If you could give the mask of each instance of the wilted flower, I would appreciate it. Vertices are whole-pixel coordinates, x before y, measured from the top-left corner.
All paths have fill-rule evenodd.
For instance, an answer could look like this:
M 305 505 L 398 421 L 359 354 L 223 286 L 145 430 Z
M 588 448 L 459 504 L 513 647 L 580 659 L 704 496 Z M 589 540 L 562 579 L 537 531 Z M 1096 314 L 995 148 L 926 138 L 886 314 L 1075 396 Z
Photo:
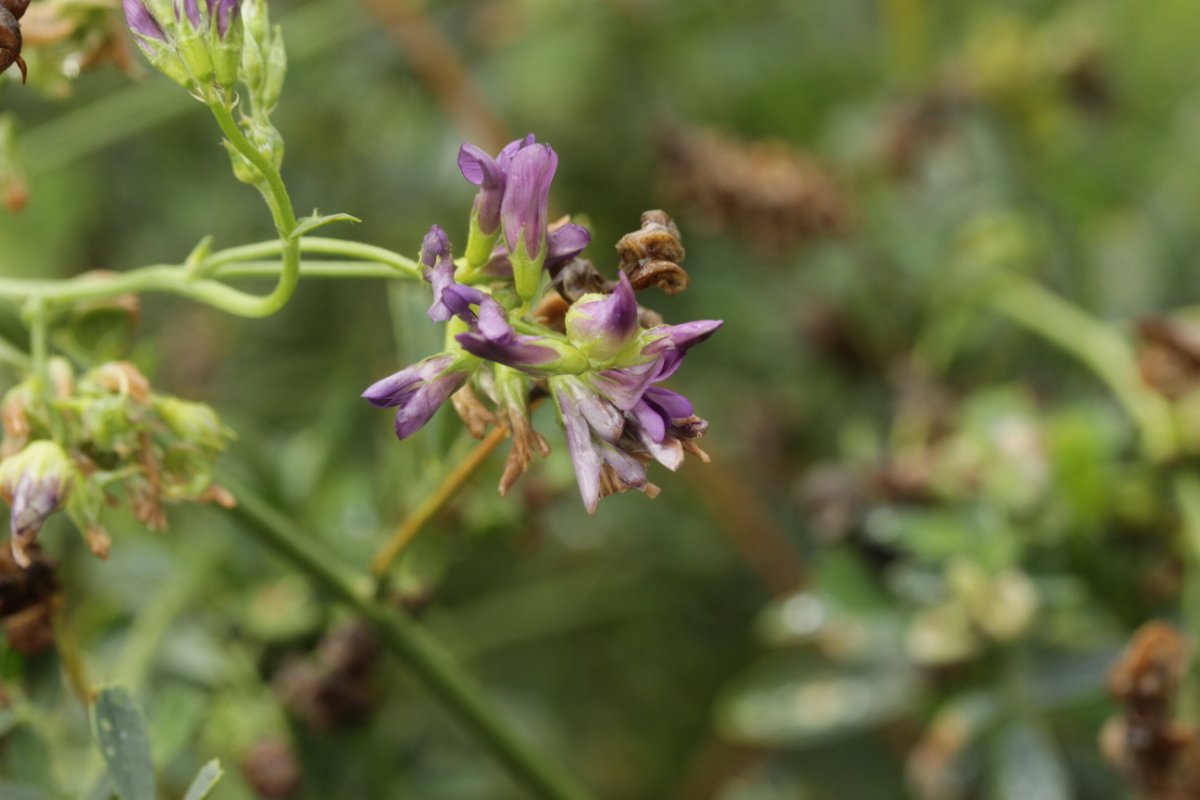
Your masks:
M 57 443 L 42 440 L 30 444 L 19 453 L 0 462 L 0 494 L 11 506 L 10 520 L 13 556 L 20 566 L 27 567 L 31 561 L 26 550 L 34 541 L 45 520 L 65 502 L 73 486 L 75 469 L 69 457 Z
M 425 359 L 373 384 L 361 396 L 377 407 L 397 407 L 395 427 L 397 438 L 404 439 L 423 427 L 443 403 L 466 382 L 475 365 L 460 354 L 442 353 Z

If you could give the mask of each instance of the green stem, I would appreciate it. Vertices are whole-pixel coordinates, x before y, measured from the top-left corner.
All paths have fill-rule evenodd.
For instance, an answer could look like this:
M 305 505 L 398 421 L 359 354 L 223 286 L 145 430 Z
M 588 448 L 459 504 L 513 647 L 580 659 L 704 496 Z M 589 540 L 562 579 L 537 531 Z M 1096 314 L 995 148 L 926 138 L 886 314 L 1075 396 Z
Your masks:
M 237 510 L 260 541 L 291 562 L 317 583 L 364 618 L 371 626 L 387 649 L 405 661 L 417 676 L 479 739 L 506 768 L 537 797 L 547 800 L 583 800 L 589 796 L 574 784 L 571 778 L 546 762 L 509 727 L 479 685 L 454 659 L 445 648 L 416 622 L 371 598 L 368 583 L 346 574 L 329 556 L 321 552 L 287 519 L 254 494 L 224 475 L 222 481 L 239 499 Z
M 63 425 L 54 404 L 54 392 L 49 373 L 48 322 L 46 304 L 43 299 L 35 297 L 31 299 L 25 310 L 30 333 L 31 364 L 33 372 L 37 379 L 38 389 L 47 410 L 51 431 L 57 441 L 62 441 L 64 437 Z
M 199 279 L 181 266 L 153 265 L 110 276 L 87 275 L 64 280 L 12 279 L 0 278 L 0 297 L 12 300 L 42 299 L 48 306 L 67 305 L 86 300 L 107 299 L 121 295 L 151 292 L 168 293 L 184 296 L 242 316 L 255 316 L 255 306 L 261 302 L 261 298 L 238 291 L 213 280 Z M 298 271 L 320 277 L 418 278 L 418 267 L 413 261 L 384 248 L 348 241 L 306 236 L 298 241 L 298 250 L 303 253 L 341 255 L 387 265 L 387 270 L 357 267 L 334 272 L 337 267 L 326 264 L 312 264 Z M 284 242 L 274 240 L 218 251 L 203 260 L 199 273 L 225 277 L 274 277 L 280 275 L 285 264 L 254 264 L 244 271 L 233 265 L 248 259 L 264 258 L 281 254 L 286 246 Z
M 1144 453 L 1152 461 L 1163 462 L 1177 454 L 1178 441 L 1170 404 L 1141 381 L 1134 356 L 1127 342 L 1113 329 L 1031 280 L 1011 275 L 988 299 L 993 309 L 1054 344 L 1080 361 L 1105 383 L 1124 407 L 1138 428 Z
M 306 236 L 300 240 L 300 249 L 303 254 L 340 256 L 387 265 L 393 270 L 413 279 L 421 277 L 419 265 L 413 260 L 381 247 L 351 241 L 328 238 Z M 227 275 L 222 268 L 228 264 L 266 259 L 281 253 L 282 242 L 270 241 L 230 248 L 214 253 L 205 258 L 200 269 L 201 274 Z

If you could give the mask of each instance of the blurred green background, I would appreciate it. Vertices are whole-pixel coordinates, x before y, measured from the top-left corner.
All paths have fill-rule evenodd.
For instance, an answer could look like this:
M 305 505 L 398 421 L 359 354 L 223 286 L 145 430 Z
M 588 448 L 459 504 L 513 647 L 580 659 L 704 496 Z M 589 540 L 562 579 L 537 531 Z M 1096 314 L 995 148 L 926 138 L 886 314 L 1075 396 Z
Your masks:
M 589 257 L 611 277 L 618 263 L 612 245 L 650 208 L 666 208 L 683 231 L 692 288 L 680 297 L 642 296 L 670 322 L 718 317 L 727 323 L 674 380 L 712 425 L 703 445 L 714 461 L 650 476 L 665 489 L 653 502 L 637 492 L 607 499 L 593 520 L 581 509 L 564 443 L 548 408 L 534 416 L 555 451 L 502 500 L 497 455 L 406 552 L 398 569 L 405 598 L 482 680 L 512 720 L 602 798 L 769 800 L 788 798 L 1114 798 L 1136 796 L 1096 744 L 1105 719 L 1117 712 L 1104 679 L 1134 627 L 1154 616 L 1177 618 L 1188 570 L 1166 473 L 1138 458 L 1133 429 L 1100 384 L 1077 363 L 993 312 L 988 303 L 996 274 L 1026 275 L 1128 333 L 1138 319 L 1200 298 L 1200 8 L 1190 2 L 995 0 L 505 0 L 428 2 L 273 2 L 289 46 L 290 70 L 275 122 L 287 142 L 284 173 L 299 211 L 348 212 L 364 221 L 328 232 L 412 254 L 433 222 L 464 244 L 472 193 L 454 164 L 462 140 L 491 149 L 531 130 L 560 154 L 555 209 L 585 216 L 594 235 Z M 355 702 L 308 710 L 284 677 L 352 624 L 218 510 L 181 509 L 164 536 L 116 516 L 111 559 L 97 562 L 62 520 L 42 533 L 63 585 L 63 631 L 95 679 L 111 678 L 130 640 L 154 642 L 144 700 L 166 786 L 179 793 L 201 762 L 219 755 L 230 772 L 214 797 L 508 798 L 522 793 L 396 663 L 378 655 Z M 224 460 L 345 561 L 359 566 L 472 445 L 450 411 L 405 443 L 357 395 L 374 380 L 439 348 L 424 287 L 313 279 L 277 317 L 239 321 L 167 296 L 144 296 L 140 332 L 127 354 L 161 391 L 212 404 L 240 437 Z M 0 85 L 30 192 L 22 213 L 0 216 L 0 276 L 47 277 L 178 261 L 207 233 L 223 248 L 274 235 L 256 193 L 232 180 L 218 134 L 202 107 L 134 57 L 135 76 L 105 63 L 68 82 L 57 78 L 79 38 L 29 55 L 35 86 Z M 0 644 L 0 678 L 30 703 L 0 716 L 0 777 L 58 796 L 89 748 L 81 711 L 60 678 L 60 647 L 28 657 Z M 301 777 L 290 794 L 265 792 L 254 757 L 295 765 Z M 24 339 L 15 309 L 0 306 L 0 333 Z M 92 30 L 118 24 L 118 10 L 87 7 Z

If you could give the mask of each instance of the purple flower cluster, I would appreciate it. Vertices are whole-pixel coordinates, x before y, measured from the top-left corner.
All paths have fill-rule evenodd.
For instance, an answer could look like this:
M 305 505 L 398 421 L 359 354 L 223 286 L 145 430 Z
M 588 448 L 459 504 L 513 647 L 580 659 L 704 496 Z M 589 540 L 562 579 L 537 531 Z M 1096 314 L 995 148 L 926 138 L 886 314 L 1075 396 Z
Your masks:
M 457 160 L 463 176 L 479 189 L 472 208 L 467 257 L 455 261 L 448 236 L 435 224 L 423 240 L 419 259 L 434 296 L 429 318 L 449 324 L 448 349 L 375 383 L 362 395 L 375 406 L 396 408 L 396 435 L 403 440 L 424 425 L 449 397 L 466 421 L 485 419 L 506 425 L 513 434 L 513 446 L 500 488 L 503 493 L 528 466 L 532 451 L 546 453 L 549 448 L 529 423 L 529 399 L 536 391 L 552 397 L 561 418 L 584 505 L 593 514 L 601 497 L 631 488 L 654 494 L 658 490 L 647 481 L 646 464 L 654 460 L 671 470 L 678 469 L 687 451 L 707 460 L 695 442 L 708 428 L 686 397 L 660 385 L 675 374 L 689 349 L 707 338 L 723 324 L 713 320 L 646 327 L 631 283 L 623 272 L 611 292 L 583 294 L 554 322 L 537 312 L 546 284 L 542 276 L 577 258 L 591 238 L 586 229 L 569 222 L 548 223 L 548 197 L 558 155 L 531 135 L 508 144 L 495 158 L 469 143 L 462 146 Z

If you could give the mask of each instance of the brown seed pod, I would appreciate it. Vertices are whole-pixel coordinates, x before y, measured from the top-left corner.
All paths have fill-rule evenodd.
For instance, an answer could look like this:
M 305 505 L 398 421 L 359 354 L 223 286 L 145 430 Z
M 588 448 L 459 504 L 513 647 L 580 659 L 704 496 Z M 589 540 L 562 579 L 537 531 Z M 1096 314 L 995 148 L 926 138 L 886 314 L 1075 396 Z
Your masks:
M 651 286 L 658 286 L 671 296 L 687 289 L 690 282 L 688 274 L 679 264 L 684 258 L 685 253 L 678 228 L 669 216 L 660 209 L 643 212 L 640 230 L 624 235 L 616 246 L 621 262 L 621 266 L 628 276 L 634 289 L 641 290 Z
M 22 39 L 20 28 L 17 19 L 19 15 L 14 14 L 7 4 L 11 2 L 19 8 L 20 14 L 24 13 L 26 5 L 18 0 L 6 0 L 0 7 L 0 74 L 13 64 L 17 64 L 21 71 L 23 84 L 27 76 L 26 64 L 21 57 Z

